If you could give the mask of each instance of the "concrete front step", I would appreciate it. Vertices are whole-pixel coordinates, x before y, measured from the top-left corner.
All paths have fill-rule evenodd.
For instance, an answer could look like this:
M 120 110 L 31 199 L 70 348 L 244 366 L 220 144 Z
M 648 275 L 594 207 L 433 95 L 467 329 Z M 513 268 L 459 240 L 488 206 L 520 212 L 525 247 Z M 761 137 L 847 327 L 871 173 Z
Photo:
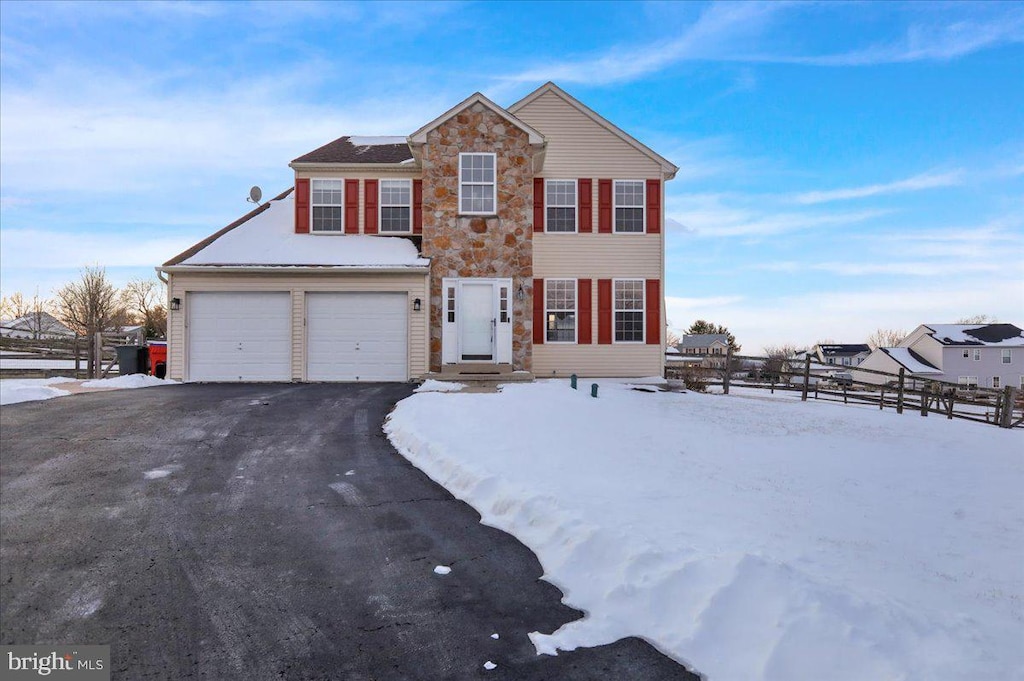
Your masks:
M 512 372 L 504 372 L 494 371 L 484 372 L 479 370 L 479 364 L 474 370 L 466 369 L 462 372 L 443 371 L 439 373 L 431 372 L 424 375 L 423 380 L 432 380 L 458 382 L 531 382 L 535 379 L 532 373 L 520 371 Z

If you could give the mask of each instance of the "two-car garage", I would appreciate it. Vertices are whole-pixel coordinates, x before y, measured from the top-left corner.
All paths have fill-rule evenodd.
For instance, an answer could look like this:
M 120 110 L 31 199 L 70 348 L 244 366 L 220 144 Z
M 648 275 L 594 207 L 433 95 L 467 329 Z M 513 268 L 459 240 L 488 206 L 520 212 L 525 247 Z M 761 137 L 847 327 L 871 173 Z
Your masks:
M 413 300 L 426 297 L 425 278 L 415 277 L 416 286 L 377 284 L 382 290 L 329 290 L 316 286 L 285 290 L 187 290 L 185 279 L 178 277 L 179 325 L 170 325 L 170 376 L 187 382 L 406 381 L 426 372 L 426 310 L 414 310 Z

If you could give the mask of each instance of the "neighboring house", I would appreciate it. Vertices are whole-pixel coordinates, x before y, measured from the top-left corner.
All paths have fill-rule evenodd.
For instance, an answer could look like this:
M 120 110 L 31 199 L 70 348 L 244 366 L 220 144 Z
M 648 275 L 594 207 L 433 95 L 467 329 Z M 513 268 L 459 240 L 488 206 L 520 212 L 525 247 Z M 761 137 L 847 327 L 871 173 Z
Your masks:
M 406 137 L 342 137 L 292 161 L 296 185 L 158 268 L 169 277 L 169 377 L 189 381 L 403 381 L 436 372 L 457 373 L 530 372 L 534 375 L 633 376 L 661 375 L 664 364 L 664 184 L 678 168 L 549 82 L 506 110 L 477 93 Z
M 889 374 L 898 374 L 900 369 L 904 369 L 905 387 L 913 389 L 919 387 L 922 382 L 929 380 L 941 380 L 943 371 L 930 363 L 919 354 L 910 348 L 896 347 L 892 348 L 876 348 L 865 360 L 861 362 L 858 368 L 885 372 Z M 896 380 L 893 376 L 875 374 L 853 370 L 854 381 L 878 385 L 890 384 Z
M 0 335 L 11 338 L 34 339 L 61 339 L 74 338 L 76 333 L 46 311 L 27 315 L 11 320 L 0 321 Z
M 872 352 L 868 344 L 818 344 L 813 347 L 811 351 L 813 358 L 824 364 L 848 367 L 857 366 Z
M 702 357 L 701 366 L 708 368 L 724 368 L 729 345 L 728 334 L 689 334 L 682 336 L 681 342 L 677 346 L 683 356 L 689 356 L 693 355 Z
M 999 388 L 1009 385 L 1024 389 L 1024 330 L 1012 324 L 926 324 L 918 327 L 895 348 L 879 348 L 860 366 L 867 368 L 897 373 L 901 366 L 916 378 L 923 380 L 936 380 L 960 385 Z M 892 380 L 862 373 L 858 379 L 877 383 Z

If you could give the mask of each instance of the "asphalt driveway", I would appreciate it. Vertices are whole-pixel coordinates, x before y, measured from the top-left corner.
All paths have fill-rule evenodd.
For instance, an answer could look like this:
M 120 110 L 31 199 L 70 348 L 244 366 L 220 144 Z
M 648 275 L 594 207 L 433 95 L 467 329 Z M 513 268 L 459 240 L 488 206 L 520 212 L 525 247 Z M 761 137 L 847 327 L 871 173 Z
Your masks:
M 697 679 L 639 638 L 551 656 L 537 656 L 526 635 L 532 631 L 550 632 L 581 614 L 560 604 L 560 591 L 539 579 L 542 572 L 536 557 L 511 536 L 479 524 L 479 515 L 397 455 L 380 430 L 392 404 L 410 394 L 409 385 L 194 385 L 82 395 L 5 407 L 0 412 L 0 643 L 111 644 L 114 679 Z M 436 565 L 452 566 L 451 575 L 435 575 Z M 499 665 L 489 672 L 482 667 L 488 659 Z

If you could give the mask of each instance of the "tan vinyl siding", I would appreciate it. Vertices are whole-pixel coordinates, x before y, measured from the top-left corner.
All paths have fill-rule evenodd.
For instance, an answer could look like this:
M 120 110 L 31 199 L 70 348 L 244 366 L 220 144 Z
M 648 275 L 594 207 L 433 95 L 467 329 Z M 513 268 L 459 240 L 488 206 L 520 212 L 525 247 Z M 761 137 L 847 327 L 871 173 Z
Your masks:
M 422 173 L 417 169 L 411 168 L 407 172 L 383 171 L 378 169 L 368 170 L 296 170 L 295 179 L 359 179 L 358 206 L 359 233 L 363 234 L 365 230 L 365 179 L 421 179 Z
M 662 235 L 629 234 L 554 234 L 538 233 L 533 236 L 534 277 L 549 278 L 571 277 L 576 278 L 662 278 Z
M 542 133 L 547 141 L 546 155 L 541 176 L 553 178 L 599 178 L 630 179 L 663 178 L 663 172 L 660 164 L 595 121 L 553 92 L 547 92 L 516 111 L 516 116 Z
M 661 376 L 663 371 L 663 345 L 642 344 L 581 345 L 534 345 L 533 360 L 533 374 L 538 379 L 569 375 L 573 373 L 583 377 L 640 377 Z M 594 335 L 596 339 L 596 322 Z
M 406 292 L 408 296 L 408 320 L 409 376 L 416 379 L 428 371 L 427 325 L 428 321 L 428 296 L 427 277 L 426 273 L 394 274 L 283 274 L 261 272 L 249 274 L 241 273 L 177 273 L 169 275 L 169 298 L 177 297 L 183 301 L 181 311 L 170 311 L 168 327 L 168 377 L 177 380 L 185 380 L 186 349 L 188 341 L 186 324 L 189 293 L 209 291 L 230 292 L 263 291 L 290 291 L 292 302 L 292 381 L 305 381 L 305 293 L 315 291 L 350 292 Z M 413 301 L 416 297 L 423 301 L 423 311 L 413 312 Z

